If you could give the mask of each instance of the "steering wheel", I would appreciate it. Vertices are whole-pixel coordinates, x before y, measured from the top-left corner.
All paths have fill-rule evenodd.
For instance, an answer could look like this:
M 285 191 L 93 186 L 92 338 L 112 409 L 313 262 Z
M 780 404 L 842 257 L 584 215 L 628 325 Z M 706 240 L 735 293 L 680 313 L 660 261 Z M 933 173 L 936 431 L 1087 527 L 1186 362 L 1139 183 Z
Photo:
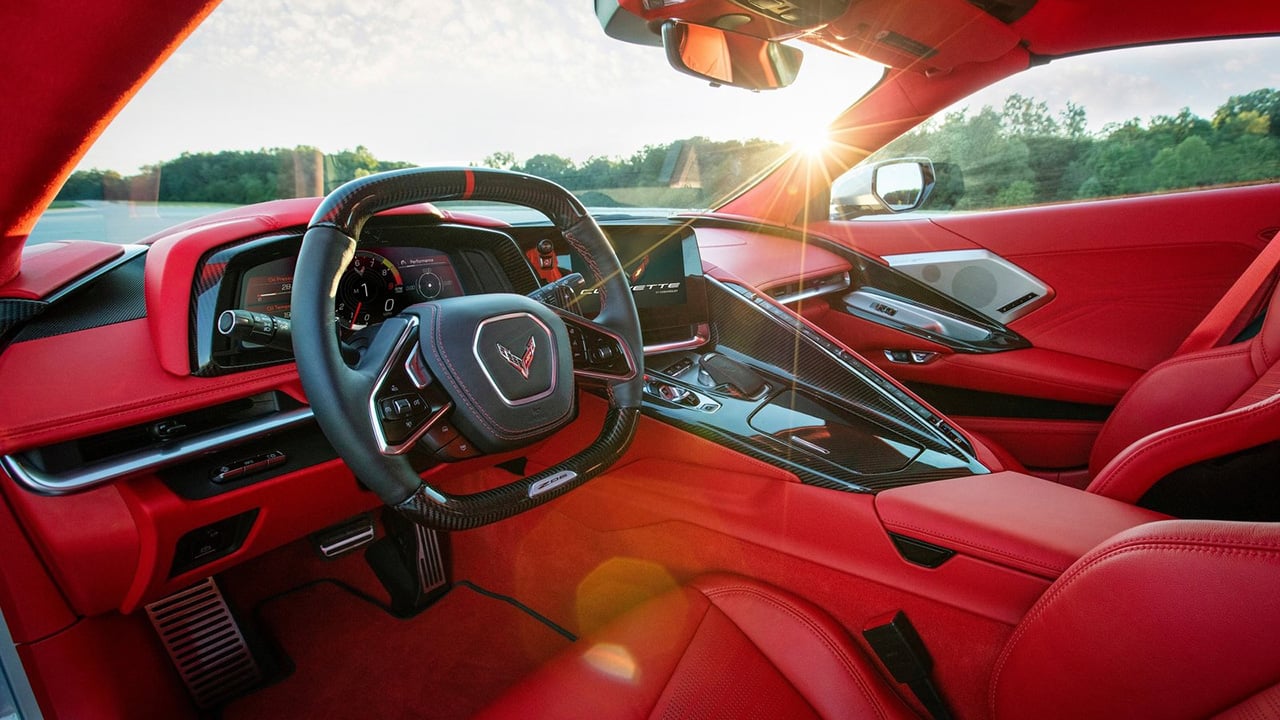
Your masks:
M 642 394 L 643 372 L 639 322 L 632 292 L 608 239 L 576 198 L 554 183 L 519 173 L 473 168 L 414 168 L 361 177 L 336 189 L 317 207 L 304 236 L 295 272 L 291 316 L 294 352 L 301 381 L 321 430 L 357 477 L 390 506 L 413 521 L 438 530 L 465 530 L 506 518 L 556 498 L 600 474 L 620 457 L 634 436 Z M 594 322 L 516 294 L 483 294 L 437 300 L 414 305 L 384 322 L 354 366 L 342 359 L 336 327 L 335 297 L 341 275 L 354 256 L 364 223 L 377 212 L 405 205 L 445 200 L 498 201 L 530 207 L 548 216 L 588 267 L 588 284 L 599 286 L 600 310 Z M 586 449 L 538 473 L 499 487 L 468 495 L 451 495 L 422 480 L 405 455 L 437 429 L 452 425 L 461 436 L 452 445 L 466 442 L 482 453 L 507 452 L 548 437 L 576 418 L 577 377 L 605 384 L 609 407 L 596 439 Z

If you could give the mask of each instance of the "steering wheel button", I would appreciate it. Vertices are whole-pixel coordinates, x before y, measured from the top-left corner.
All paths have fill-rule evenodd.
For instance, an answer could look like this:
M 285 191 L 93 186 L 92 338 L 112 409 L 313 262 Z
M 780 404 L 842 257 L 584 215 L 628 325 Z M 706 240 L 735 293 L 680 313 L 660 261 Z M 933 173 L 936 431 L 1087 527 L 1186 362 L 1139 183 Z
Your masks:
M 452 423 L 444 422 L 437 425 L 428 430 L 424 437 L 427 444 L 432 450 L 438 451 L 453 442 L 458 436 L 458 434 Z
M 439 458 L 446 461 L 455 461 L 478 456 L 479 453 L 470 441 L 462 437 L 458 437 L 435 453 Z

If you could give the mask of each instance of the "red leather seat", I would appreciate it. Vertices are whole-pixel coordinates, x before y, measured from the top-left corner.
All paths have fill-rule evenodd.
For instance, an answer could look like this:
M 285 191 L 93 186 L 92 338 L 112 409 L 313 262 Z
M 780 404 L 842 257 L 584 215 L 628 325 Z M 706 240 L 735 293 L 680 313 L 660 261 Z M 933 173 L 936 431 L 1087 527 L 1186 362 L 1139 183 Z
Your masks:
M 1030 610 L 1009 640 L 992 673 L 989 710 L 995 718 L 1210 718 L 1280 717 L 1280 525 L 1167 520 L 1120 533 L 1075 563 Z M 735 576 L 708 576 L 645 604 L 548 663 L 480 715 L 487 718 L 653 718 L 722 717 L 783 718 L 915 718 L 888 681 L 844 629 L 824 611 L 780 589 Z
M 1175 470 L 1280 439 L 1280 292 L 1273 297 L 1261 331 L 1255 337 L 1237 344 L 1176 356 L 1152 368 L 1129 389 L 1103 426 L 1091 453 L 1089 468 L 1092 479 L 1086 490 L 1134 504 L 1154 485 Z

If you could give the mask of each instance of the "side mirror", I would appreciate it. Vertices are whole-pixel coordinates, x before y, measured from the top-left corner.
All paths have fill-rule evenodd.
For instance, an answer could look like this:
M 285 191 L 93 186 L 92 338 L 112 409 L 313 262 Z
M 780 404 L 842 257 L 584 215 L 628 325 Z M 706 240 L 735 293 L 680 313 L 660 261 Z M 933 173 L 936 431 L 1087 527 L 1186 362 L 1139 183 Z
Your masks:
M 928 197 L 935 183 L 935 177 L 932 163 L 926 159 L 899 159 L 877 164 L 874 168 L 872 178 L 872 192 L 875 197 L 885 208 L 894 213 L 906 212 L 919 208 Z
M 928 199 L 935 186 L 935 171 L 932 163 L 927 158 L 905 158 L 884 161 L 866 166 L 855 167 L 834 182 L 831 191 L 831 218 L 836 220 L 856 218 L 863 215 L 906 212 L 920 208 Z
M 799 70 L 804 54 L 798 49 L 749 35 L 709 26 L 670 20 L 662 25 L 661 34 L 668 61 L 676 70 L 707 80 L 717 85 L 728 85 L 752 90 L 773 89 L 787 86 L 793 82 Z

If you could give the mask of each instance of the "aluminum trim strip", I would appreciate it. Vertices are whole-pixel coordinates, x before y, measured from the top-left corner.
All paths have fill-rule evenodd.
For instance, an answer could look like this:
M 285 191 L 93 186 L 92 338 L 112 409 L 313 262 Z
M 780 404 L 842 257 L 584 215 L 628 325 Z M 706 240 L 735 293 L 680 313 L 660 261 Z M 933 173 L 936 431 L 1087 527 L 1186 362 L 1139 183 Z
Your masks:
M 268 416 L 226 428 L 168 442 L 159 447 L 137 451 L 104 461 L 83 466 L 73 471 L 62 473 L 46 473 L 25 463 L 19 454 L 2 456 L 0 463 L 13 479 L 30 491 L 45 495 L 64 495 L 80 491 L 121 478 L 149 472 L 186 461 L 267 435 L 315 422 L 312 410 L 307 407 Z
M 643 352 L 646 356 L 684 350 L 692 350 L 700 347 L 710 341 L 711 331 L 709 324 L 701 323 L 696 326 L 694 336 L 686 340 L 676 341 L 643 346 Z

